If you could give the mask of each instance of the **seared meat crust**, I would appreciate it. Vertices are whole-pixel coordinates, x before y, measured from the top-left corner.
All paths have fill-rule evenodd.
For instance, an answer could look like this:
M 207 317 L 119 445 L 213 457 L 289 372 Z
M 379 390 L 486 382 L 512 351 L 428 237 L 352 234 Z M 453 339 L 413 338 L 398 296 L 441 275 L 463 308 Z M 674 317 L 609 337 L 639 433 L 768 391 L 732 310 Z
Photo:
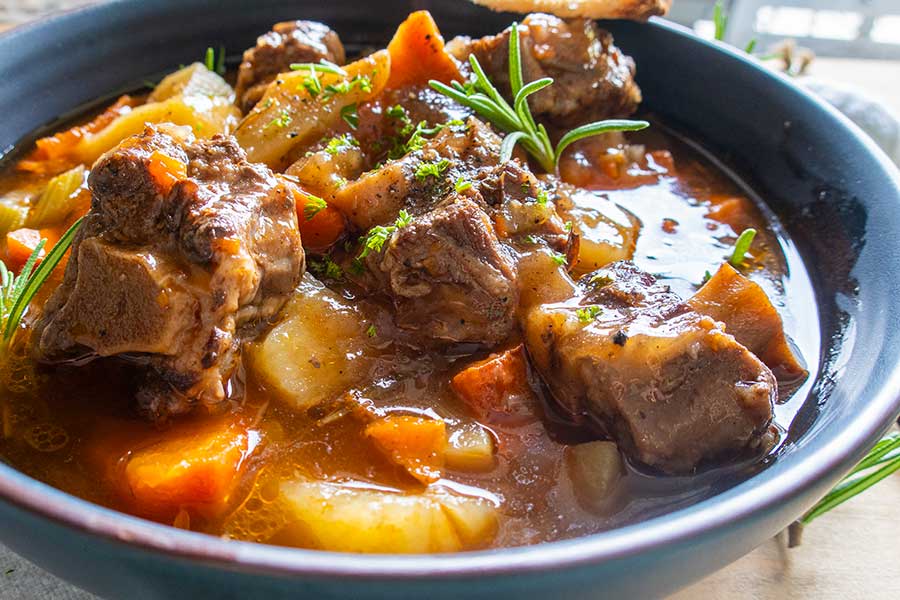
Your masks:
M 195 142 L 188 130 L 171 126 L 148 126 L 143 133 L 128 139 L 98 160 L 89 179 L 93 205 L 75 239 L 63 282 L 50 299 L 37 326 L 39 359 L 52 362 L 84 357 L 125 355 L 146 365 L 147 375 L 138 397 L 141 412 L 156 420 L 189 410 L 197 403 L 212 405 L 226 397 L 225 384 L 236 365 L 238 344 L 254 324 L 275 315 L 299 281 L 304 264 L 293 198 L 281 182 L 264 166 L 250 163 L 233 138 L 221 136 Z M 184 165 L 183 177 L 175 179 L 159 171 L 167 165 Z

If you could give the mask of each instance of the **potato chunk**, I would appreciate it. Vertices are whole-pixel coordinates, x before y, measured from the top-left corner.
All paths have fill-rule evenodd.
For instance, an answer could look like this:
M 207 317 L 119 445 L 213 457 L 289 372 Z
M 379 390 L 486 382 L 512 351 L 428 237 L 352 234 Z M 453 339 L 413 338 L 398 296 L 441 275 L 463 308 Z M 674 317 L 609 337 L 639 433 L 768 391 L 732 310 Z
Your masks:
M 591 510 L 601 509 L 607 502 L 614 491 L 615 487 L 622 475 L 623 467 L 621 458 L 615 443 L 607 441 L 594 441 L 569 447 L 568 460 L 569 473 L 576 487 L 576 494 L 580 502 Z
M 390 56 L 387 51 L 379 51 L 342 68 L 343 75 L 317 71 L 314 77 L 308 68 L 281 74 L 268 87 L 262 98 L 240 124 L 235 133 L 238 142 L 247 152 L 249 159 L 254 162 L 263 162 L 276 170 L 290 165 L 290 154 L 293 149 L 305 147 L 316 141 L 340 123 L 342 110 L 351 105 L 372 99 L 381 92 L 390 74 Z
M 295 520 L 279 537 L 298 545 L 332 551 L 371 553 L 419 553 L 452 552 L 485 546 L 492 540 L 497 528 L 496 508 L 484 499 L 454 495 L 444 491 L 431 491 L 421 494 L 404 494 L 378 490 L 354 488 L 334 483 L 311 481 L 296 481 L 282 484 L 281 493 Z
M 445 463 L 448 468 L 463 471 L 486 471 L 491 469 L 495 462 L 494 456 L 495 452 L 494 443 L 490 433 L 482 426 L 477 423 L 468 423 L 457 428 L 449 433 L 445 455 Z
M 365 332 L 368 325 L 358 307 L 328 289 L 307 273 L 292 297 L 282 310 L 283 320 L 272 328 L 264 338 L 250 347 L 249 353 L 251 368 L 264 384 L 275 391 L 295 409 L 304 410 L 321 402 L 336 397 L 366 375 L 371 358 L 365 354 L 368 338 Z

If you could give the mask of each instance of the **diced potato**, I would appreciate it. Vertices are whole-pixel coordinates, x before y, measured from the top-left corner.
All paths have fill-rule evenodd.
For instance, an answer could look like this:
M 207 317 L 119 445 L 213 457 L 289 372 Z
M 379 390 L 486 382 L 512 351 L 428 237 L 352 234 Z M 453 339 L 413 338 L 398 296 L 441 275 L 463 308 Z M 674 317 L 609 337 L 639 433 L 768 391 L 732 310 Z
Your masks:
M 383 417 L 367 425 L 364 433 L 373 440 L 378 448 L 394 462 L 404 468 L 411 475 L 425 484 L 432 483 L 440 479 L 447 442 L 445 422 L 440 419 L 434 419 L 405 415 Z
M 165 77 L 156 87 L 148 98 L 148 102 L 157 102 L 164 101 L 179 95 L 184 96 L 194 96 L 221 97 L 230 102 L 234 102 L 235 94 L 231 86 L 219 75 L 209 70 L 203 63 L 195 62 Z
M 366 375 L 369 359 L 365 353 L 368 337 L 366 333 L 367 325 L 358 307 L 327 288 L 307 273 L 294 295 L 282 310 L 283 320 L 274 326 L 262 340 L 252 345 L 249 354 L 251 368 L 264 384 L 275 391 L 295 409 L 303 410 L 339 395 Z
M 448 468 L 463 471 L 486 471 L 492 469 L 495 462 L 494 457 L 495 451 L 493 438 L 485 428 L 476 423 L 468 423 L 457 428 L 449 433 L 445 455 L 445 463 Z
M 345 137 L 339 138 L 348 142 L 336 144 L 329 150 L 319 150 L 301 158 L 291 165 L 285 172 L 288 175 L 295 177 L 303 188 L 329 201 L 333 199 L 336 191 L 342 187 L 349 180 L 357 179 L 365 170 L 365 158 L 359 146 L 349 142 L 353 138 Z
M 518 269 L 519 305 L 524 308 L 549 303 L 563 301 L 574 296 L 576 290 L 574 282 L 564 267 L 555 262 L 550 252 L 545 249 L 537 249 L 523 254 L 519 262 Z
M 263 97 L 240 124 L 235 133 L 237 140 L 246 151 L 251 161 L 265 163 L 274 168 L 282 169 L 289 164 L 292 149 L 312 144 L 341 122 L 341 112 L 345 107 L 375 98 L 383 89 L 390 74 L 390 56 L 385 49 L 343 67 L 346 76 L 318 71 L 318 84 L 314 84 L 309 70 L 305 69 L 282 74 L 268 86 Z M 327 86 L 346 86 L 345 90 L 330 93 Z M 320 87 L 321 91 L 310 92 L 309 87 Z
M 557 202 L 557 208 L 562 219 L 573 222 L 573 230 L 579 235 L 580 241 L 577 260 L 572 270 L 575 276 L 591 272 L 615 261 L 631 259 L 634 253 L 640 229 L 640 221 L 631 213 L 609 200 L 587 190 L 576 190 L 565 193 Z
M 149 445 L 128 451 L 125 456 L 123 497 L 138 512 L 155 516 L 175 515 L 181 507 L 190 507 L 203 514 L 214 515 L 227 506 L 231 494 L 248 459 L 260 442 L 260 434 L 237 422 L 219 420 L 197 426 L 184 425 L 163 434 Z
M 331 551 L 371 553 L 419 553 L 452 552 L 485 546 L 492 540 L 497 528 L 496 508 L 484 499 L 454 495 L 443 491 L 431 491 L 421 494 L 404 494 L 378 490 L 349 487 L 334 483 L 310 481 L 282 483 L 281 493 L 295 520 L 282 534 L 282 539 L 302 546 Z
M 622 474 L 623 468 L 621 457 L 615 443 L 607 441 L 594 441 L 570 447 L 568 453 L 568 460 L 569 472 L 576 489 L 576 495 L 585 506 L 592 510 L 599 510 L 606 504 Z

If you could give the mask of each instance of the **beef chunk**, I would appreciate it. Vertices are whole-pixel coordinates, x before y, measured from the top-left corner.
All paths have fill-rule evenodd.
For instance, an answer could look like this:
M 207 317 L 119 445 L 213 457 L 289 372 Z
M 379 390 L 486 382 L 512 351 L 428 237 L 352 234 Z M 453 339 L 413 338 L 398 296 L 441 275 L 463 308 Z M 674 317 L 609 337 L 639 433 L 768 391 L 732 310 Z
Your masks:
M 471 117 L 464 126 L 445 127 L 419 149 L 411 152 L 399 159 L 390 161 L 382 167 L 363 174 L 359 179 L 344 186 L 334 194 L 334 203 L 356 227 L 363 230 L 393 221 L 401 208 L 420 214 L 435 205 L 460 177 L 466 179 L 476 176 L 482 169 L 497 166 L 501 139 L 486 124 Z M 448 161 L 439 176 L 416 176 L 422 163 L 440 163 Z
M 527 346 L 535 365 L 558 402 L 573 415 L 592 419 L 634 458 L 668 473 L 689 472 L 703 462 L 760 445 L 770 421 L 777 388 L 773 374 L 760 360 L 721 328 L 715 320 L 697 313 L 659 282 L 630 263 L 620 261 L 581 280 L 578 294 L 572 301 L 534 307 L 524 318 Z
M 344 48 L 337 34 L 324 24 L 318 22 L 298 20 L 278 23 L 268 32 L 258 38 L 256 46 L 245 51 L 239 71 L 235 90 L 238 104 L 246 114 L 262 97 L 266 87 L 278 73 L 289 71 L 291 63 L 317 63 L 323 59 L 341 65 L 345 60 Z
M 498 241 L 488 216 L 477 203 L 465 197 L 451 194 L 443 203 L 395 231 L 381 252 L 372 252 L 367 259 L 369 270 L 380 282 L 380 288 L 393 302 L 396 309 L 395 322 L 402 328 L 415 331 L 422 339 L 443 342 L 466 342 L 492 346 L 506 338 L 514 327 L 513 312 L 517 303 L 514 264 Z
M 224 399 L 226 382 L 236 365 L 239 343 L 252 333 L 253 325 L 276 314 L 298 282 L 305 263 L 291 194 L 267 167 L 250 163 L 232 137 L 217 136 L 207 141 L 194 141 L 188 129 L 171 126 L 148 126 L 143 133 L 128 139 L 98 160 L 89 178 L 93 204 L 75 239 L 63 282 L 47 303 L 37 327 L 39 359 L 50 362 L 97 356 L 124 356 L 142 364 L 145 375 L 138 396 L 140 410 L 155 420 L 191 409 L 195 404 L 212 405 Z
M 536 120 L 567 128 L 593 120 L 628 116 L 635 111 L 641 100 L 640 90 L 634 80 L 635 63 L 614 45 L 611 34 L 599 28 L 592 20 L 584 19 L 563 20 L 554 16 L 538 13 L 527 16 L 520 25 L 519 36 L 524 81 L 528 82 L 551 76 L 555 84 L 529 97 L 529 103 Z M 497 34 L 476 40 L 454 39 L 447 47 L 460 59 L 466 61 L 469 54 L 475 54 L 488 76 L 508 98 L 511 94 L 508 73 L 508 48 L 510 29 Z
M 464 126 L 445 127 L 419 149 L 364 174 L 359 179 L 344 186 L 334 193 L 334 204 L 341 209 L 359 229 L 391 223 L 402 208 L 417 216 L 436 206 L 460 182 L 472 184 L 463 194 L 479 204 L 490 216 L 500 239 L 531 236 L 540 236 L 558 251 L 566 252 L 569 242 L 569 235 L 542 183 L 536 179 L 527 166 L 515 159 L 500 165 L 499 160 L 500 138 L 486 123 L 471 117 Z M 446 160 L 446 165 L 440 175 L 423 177 L 416 173 L 423 163 L 439 164 Z

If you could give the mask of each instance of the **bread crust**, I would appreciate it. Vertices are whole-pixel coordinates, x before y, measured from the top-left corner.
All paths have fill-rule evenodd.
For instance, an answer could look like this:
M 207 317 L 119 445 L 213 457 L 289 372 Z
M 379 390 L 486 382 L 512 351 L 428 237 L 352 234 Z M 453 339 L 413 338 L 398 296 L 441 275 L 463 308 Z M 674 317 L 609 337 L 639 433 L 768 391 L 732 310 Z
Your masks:
M 622 19 L 644 21 L 652 16 L 663 15 L 668 11 L 672 0 L 471 0 L 475 3 L 499 12 L 514 12 L 521 13 L 542 12 L 552 14 L 562 18 Z

